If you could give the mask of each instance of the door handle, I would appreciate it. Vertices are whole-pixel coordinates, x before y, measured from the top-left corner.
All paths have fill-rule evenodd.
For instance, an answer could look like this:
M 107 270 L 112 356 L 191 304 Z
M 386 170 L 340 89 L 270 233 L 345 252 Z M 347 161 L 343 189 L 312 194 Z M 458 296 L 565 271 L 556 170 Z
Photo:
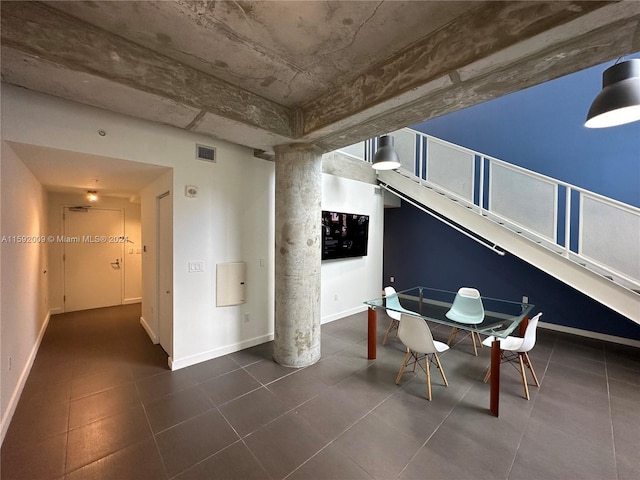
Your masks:
M 120 266 L 120 259 L 116 259 L 115 262 L 111 262 L 111 265 L 117 268 L 121 267 Z

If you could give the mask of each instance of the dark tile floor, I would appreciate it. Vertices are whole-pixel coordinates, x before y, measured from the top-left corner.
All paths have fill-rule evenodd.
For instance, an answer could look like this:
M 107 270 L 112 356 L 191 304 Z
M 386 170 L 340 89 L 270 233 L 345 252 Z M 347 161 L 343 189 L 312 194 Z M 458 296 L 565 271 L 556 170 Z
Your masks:
M 531 357 L 542 387 L 531 387 L 531 401 L 525 400 L 518 372 L 507 365 L 502 369 L 501 418 L 488 415 L 489 388 L 481 382 L 490 357 L 486 347 L 474 358 L 469 338 L 458 335 L 459 343 L 440 357 L 450 384 L 447 389 L 436 371 L 433 376 L 433 402 L 426 401 L 424 374 L 406 373 L 398 387 L 393 383 L 405 351 L 397 338 L 392 337 L 386 347 L 378 346 L 378 360 L 366 360 L 366 312 L 322 326 L 322 360 L 310 367 L 293 371 L 271 361 L 271 344 L 262 345 L 174 372 L 168 371 L 165 352 L 151 343 L 139 324 L 140 306 L 136 305 L 57 315 L 52 318 L 1 450 L 1 479 L 37 479 L 347 479 L 640 479 L 640 355 L 638 349 L 541 330 Z M 436 339 L 447 339 L 448 329 L 432 326 Z M 383 314 L 379 328 L 380 339 L 388 320 Z

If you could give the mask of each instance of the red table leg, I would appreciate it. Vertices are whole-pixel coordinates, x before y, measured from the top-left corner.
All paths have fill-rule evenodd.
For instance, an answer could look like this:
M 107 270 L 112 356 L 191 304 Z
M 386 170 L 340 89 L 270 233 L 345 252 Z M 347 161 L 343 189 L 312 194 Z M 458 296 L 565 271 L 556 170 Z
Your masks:
M 377 316 L 375 308 L 369 307 L 368 310 L 368 359 L 376 359 L 377 330 Z
M 500 379 L 500 367 L 502 359 L 499 341 L 494 339 L 491 348 L 491 363 L 490 370 L 491 368 L 490 399 L 490 412 L 497 417 L 499 414 L 499 401 Z M 528 316 L 525 315 L 520 324 L 520 334 L 523 338 L 528 324 Z
M 497 417 L 499 414 L 499 401 L 500 379 L 500 370 L 501 358 L 500 341 L 494 340 L 491 347 L 491 364 L 490 368 L 491 373 L 490 382 L 490 412 Z

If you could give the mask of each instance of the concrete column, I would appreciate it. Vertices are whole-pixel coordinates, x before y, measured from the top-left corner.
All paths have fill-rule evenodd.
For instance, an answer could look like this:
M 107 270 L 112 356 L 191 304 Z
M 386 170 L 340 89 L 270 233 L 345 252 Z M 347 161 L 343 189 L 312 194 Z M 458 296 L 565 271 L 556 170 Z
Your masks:
M 274 360 L 283 366 L 304 367 L 317 362 L 320 358 L 321 333 L 320 329 L 321 249 L 321 206 L 322 184 L 321 150 L 310 144 L 289 144 L 276 146 L 275 174 L 275 319 Z

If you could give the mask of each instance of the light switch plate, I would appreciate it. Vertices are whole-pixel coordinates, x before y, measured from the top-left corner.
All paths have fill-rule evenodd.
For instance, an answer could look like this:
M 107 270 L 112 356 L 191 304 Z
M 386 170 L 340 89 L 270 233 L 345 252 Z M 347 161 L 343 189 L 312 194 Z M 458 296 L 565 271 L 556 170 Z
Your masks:
M 188 269 L 189 273 L 193 273 L 204 272 L 204 262 L 189 262 L 188 267 Z

